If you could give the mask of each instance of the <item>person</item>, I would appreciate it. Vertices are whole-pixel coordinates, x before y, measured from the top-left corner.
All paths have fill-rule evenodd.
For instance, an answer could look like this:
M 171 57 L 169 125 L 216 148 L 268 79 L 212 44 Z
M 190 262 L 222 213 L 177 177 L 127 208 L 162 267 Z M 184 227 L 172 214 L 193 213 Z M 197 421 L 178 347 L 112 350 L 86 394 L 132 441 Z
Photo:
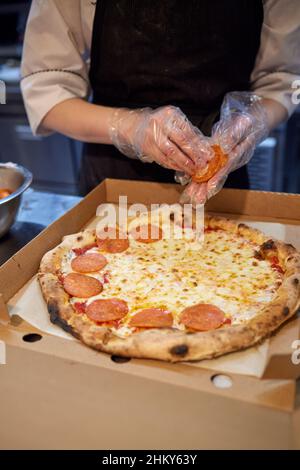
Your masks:
M 300 5 L 298 0 L 203 0 L 99 0 L 95 2 L 84 0 L 33 0 L 26 30 L 22 63 L 21 88 L 33 133 L 45 135 L 55 131 L 85 142 L 80 179 L 81 193 L 86 193 L 106 177 L 168 182 L 174 181 L 174 169 L 178 180 L 187 184 L 182 200 L 203 203 L 225 184 L 231 187 L 247 188 L 249 183 L 245 165 L 251 157 L 256 147 L 274 127 L 289 117 L 296 107 L 291 98 L 293 92 L 292 83 L 300 77 Z M 207 182 L 199 184 L 191 181 L 191 177 L 198 168 L 204 168 L 213 157 L 212 142 L 217 142 L 229 156 L 227 164 Z

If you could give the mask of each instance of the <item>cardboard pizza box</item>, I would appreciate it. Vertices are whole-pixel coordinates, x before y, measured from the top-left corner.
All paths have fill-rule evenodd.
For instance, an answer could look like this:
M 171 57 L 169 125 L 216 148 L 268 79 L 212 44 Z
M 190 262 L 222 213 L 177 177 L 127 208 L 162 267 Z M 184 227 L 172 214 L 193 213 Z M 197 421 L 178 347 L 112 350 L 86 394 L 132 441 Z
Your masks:
M 43 254 L 58 244 L 63 236 L 80 230 L 94 218 L 98 204 L 105 202 L 117 203 L 119 195 L 127 195 L 129 203 L 177 203 L 181 188 L 177 185 L 113 180 L 106 180 L 75 207 L 46 229 L 0 268 L 0 422 L 5 424 L 0 427 L 0 448 L 44 448 L 127 449 L 150 448 L 156 449 L 245 448 L 300 448 L 300 389 L 299 385 L 300 365 L 292 360 L 292 343 L 299 338 L 299 319 L 293 319 L 276 334 L 270 342 L 266 367 L 262 379 L 234 374 L 218 377 L 218 372 L 202 368 L 200 363 L 169 364 L 157 361 L 131 359 L 125 362 L 94 351 L 77 342 L 43 333 L 18 317 L 9 318 L 7 304 L 36 273 Z M 224 189 L 207 204 L 209 212 L 245 219 L 278 222 L 287 226 L 289 240 L 299 247 L 300 196 L 283 194 Z

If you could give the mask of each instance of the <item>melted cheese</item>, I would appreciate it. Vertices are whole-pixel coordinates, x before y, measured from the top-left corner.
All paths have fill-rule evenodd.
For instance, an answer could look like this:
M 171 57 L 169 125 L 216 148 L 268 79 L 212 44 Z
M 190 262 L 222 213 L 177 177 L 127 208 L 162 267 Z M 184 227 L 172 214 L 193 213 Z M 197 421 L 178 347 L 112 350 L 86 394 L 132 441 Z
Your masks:
M 208 303 L 220 307 L 235 325 L 243 323 L 259 313 L 267 303 L 273 299 L 281 282 L 281 275 L 272 269 L 268 261 L 254 259 L 253 254 L 259 247 L 246 241 L 242 237 L 222 231 L 213 231 L 205 234 L 204 243 L 196 239 L 188 242 L 184 239 L 165 239 L 149 244 L 140 243 L 130 237 L 130 248 L 124 252 L 116 254 L 103 253 L 109 262 L 102 271 L 89 274 L 103 283 L 103 293 L 87 299 L 72 298 L 72 302 L 85 302 L 90 303 L 97 299 L 120 298 L 128 303 L 129 313 L 123 325 L 118 330 L 112 328 L 115 334 L 122 337 L 128 336 L 133 330 L 126 325 L 131 316 L 141 309 L 155 307 L 167 309 L 174 315 L 174 328 L 185 329 L 179 322 L 179 316 L 184 308 L 200 303 Z M 76 256 L 71 250 L 65 257 L 62 264 L 62 275 L 72 272 L 71 261 Z M 98 252 L 98 248 L 92 248 L 87 253 Z

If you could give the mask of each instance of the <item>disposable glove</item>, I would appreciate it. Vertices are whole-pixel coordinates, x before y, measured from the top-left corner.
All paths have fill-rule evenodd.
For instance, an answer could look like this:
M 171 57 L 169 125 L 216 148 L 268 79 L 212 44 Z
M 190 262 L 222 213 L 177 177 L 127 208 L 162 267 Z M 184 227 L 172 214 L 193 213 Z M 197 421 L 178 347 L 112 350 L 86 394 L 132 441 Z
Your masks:
M 132 158 L 138 158 L 144 162 L 155 162 L 166 168 L 176 170 L 188 175 L 192 175 L 195 171 L 196 166 L 204 165 L 208 157 L 213 155 L 209 144 L 203 134 L 195 127 L 191 124 L 185 115 L 179 108 L 172 106 L 166 106 L 157 109 L 145 108 L 134 110 L 123 108 L 117 108 L 111 120 L 110 133 L 112 143 L 125 155 Z
M 203 183 L 190 182 L 181 197 L 181 202 L 189 202 L 194 204 L 203 204 L 211 197 L 221 190 L 230 172 L 235 170 L 248 163 L 252 156 L 257 145 L 267 137 L 269 131 L 268 126 L 267 114 L 261 102 L 261 98 L 254 94 L 249 92 L 233 92 L 226 95 L 222 104 L 220 121 L 216 123 L 212 130 L 211 145 L 219 145 L 224 153 L 228 156 L 227 163 L 214 175 L 207 182 Z

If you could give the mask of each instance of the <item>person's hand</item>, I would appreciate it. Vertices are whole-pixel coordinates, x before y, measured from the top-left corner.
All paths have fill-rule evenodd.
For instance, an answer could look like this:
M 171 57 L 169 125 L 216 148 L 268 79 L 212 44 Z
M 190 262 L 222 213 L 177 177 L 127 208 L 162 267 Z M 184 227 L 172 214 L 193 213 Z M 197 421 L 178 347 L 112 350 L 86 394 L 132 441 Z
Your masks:
M 230 172 L 231 172 L 246 164 L 252 157 L 256 147 L 268 134 L 269 131 L 267 115 L 259 97 L 249 92 L 234 92 L 226 95 L 221 110 L 221 114 L 220 121 L 215 124 L 212 133 L 212 144 L 216 144 L 220 146 L 224 153 L 228 155 L 228 160 L 225 166 L 218 171 L 210 180 L 205 183 L 198 184 L 194 182 L 190 183 L 182 194 L 181 202 L 190 202 L 194 204 L 203 204 L 211 197 L 217 193 L 223 186 Z
M 191 124 L 185 115 L 179 108 L 172 106 L 166 106 L 154 110 L 148 108 L 133 110 L 121 108 L 116 110 L 112 118 L 110 129 L 110 134 L 112 142 L 123 154 L 132 158 L 139 158 L 145 162 L 155 162 L 166 168 L 173 169 L 189 175 L 194 174 L 196 166 L 202 166 L 212 152 L 209 144 L 201 132 Z

